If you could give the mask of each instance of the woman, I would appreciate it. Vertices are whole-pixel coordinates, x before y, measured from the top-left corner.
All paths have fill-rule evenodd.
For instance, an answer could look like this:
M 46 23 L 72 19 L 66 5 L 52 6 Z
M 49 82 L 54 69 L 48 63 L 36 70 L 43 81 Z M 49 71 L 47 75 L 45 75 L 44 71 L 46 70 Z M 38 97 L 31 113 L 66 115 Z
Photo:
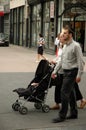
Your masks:
M 38 46 L 37 44 L 38 47 L 37 52 L 37 58 L 36 62 L 39 62 L 40 60 L 40 58 L 46 59 L 43 54 L 44 48 L 43 50 L 45 42 L 43 37 L 42 34 L 39 34 Z

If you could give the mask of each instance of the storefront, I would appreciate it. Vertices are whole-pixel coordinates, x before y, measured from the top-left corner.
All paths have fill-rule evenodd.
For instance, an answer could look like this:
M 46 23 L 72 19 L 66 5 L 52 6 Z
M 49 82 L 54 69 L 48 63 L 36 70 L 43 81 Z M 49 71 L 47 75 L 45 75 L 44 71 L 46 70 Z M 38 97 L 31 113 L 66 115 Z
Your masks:
M 86 45 L 85 41 L 86 37 L 86 0 L 84 0 L 82 3 L 82 0 L 41 0 L 14 0 L 10 2 L 10 38 L 12 43 L 15 44 L 28 47 L 37 47 L 37 44 L 39 33 L 42 33 L 44 37 L 45 41 L 45 46 L 46 50 L 52 50 L 54 53 L 55 47 L 54 42 L 57 34 L 61 32 L 62 26 L 66 25 L 67 24 L 71 26 L 75 33 L 74 38 L 74 39 L 78 41 L 80 36 L 85 36 L 81 39 L 83 39 L 82 44 L 83 42 L 82 48 L 83 46 L 83 51 L 86 51 Z M 81 30 L 82 28 L 83 30 L 83 31 Z
M 4 6 L 1 6 L 0 4 L 0 33 L 3 32 L 4 32 Z
M 41 33 L 42 33 L 45 39 L 46 43 L 45 47 L 50 50 L 54 50 L 54 41 L 56 36 L 60 31 L 61 33 L 62 26 L 66 25 L 66 24 L 70 25 L 73 29 L 75 33 L 74 37 L 78 42 L 78 32 L 81 30 L 79 29 L 83 29 L 84 34 L 83 41 L 83 51 L 86 51 L 85 43 L 86 33 L 86 29 L 85 31 L 86 25 L 86 0 L 82 2 L 82 0 L 57 0 L 38 0 L 29 0 L 30 10 L 30 42 L 31 46 L 35 46 L 36 48 L 37 44 L 38 34 Z
M 29 0 L 30 9 L 30 13 L 31 11 L 30 16 L 31 16 L 30 19 L 30 40 L 32 44 L 32 46 L 36 46 L 35 47 L 37 46 L 37 42 L 39 33 L 42 33 L 45 39 L 45 47 L 46 49 L 50 49 L 54 50 L 54 46 L 55 30 L 56 30 L 55 27 L 55 3 L 54 5 L 55 1 L 53 0 L 44 0 L 46 1 L 42 0 L 41 3 L 39 0 L 39 2 L 35 0 L 34 2 L 30 1 Z
M 26 46 L 26 29 L 25 31 L 26 27 L 26 23 L 25 12 L 25 0 L 12 0 L 14 1 L 10 1 L 10 43 L 22 46 Z
M 9 39 L 10 31 L 10 25 L 9 21 L 10 21 L 9 17 L 10 15 L 10 11 L 9 4 L 5 4 L 7 5 L 4 5 L 4 32 L 8 37 Z
M 10 13 L 10 24 L 11 22 L 10 27 L 10 37 L 11 43 L 19 45 L 23 45 L 23 38 L 22 40 L 23 36 L 23 21 L 24 17 L 23 19 L 24 14 L 23 16 L 24 12 L 22 7 L 19 8 L 13 9 L 12 9 Z

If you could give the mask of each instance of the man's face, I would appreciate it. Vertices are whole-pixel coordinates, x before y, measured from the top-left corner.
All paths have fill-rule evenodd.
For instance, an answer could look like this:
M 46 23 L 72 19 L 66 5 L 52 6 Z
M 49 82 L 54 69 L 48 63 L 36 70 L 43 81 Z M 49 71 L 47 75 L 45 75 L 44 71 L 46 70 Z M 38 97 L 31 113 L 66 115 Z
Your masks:
M 63 29 L 62 28 L 62 32 L 64 36 L 65 41 L 68 41 L 70 39 L 70 35 L 68 31 L 69 30 Z

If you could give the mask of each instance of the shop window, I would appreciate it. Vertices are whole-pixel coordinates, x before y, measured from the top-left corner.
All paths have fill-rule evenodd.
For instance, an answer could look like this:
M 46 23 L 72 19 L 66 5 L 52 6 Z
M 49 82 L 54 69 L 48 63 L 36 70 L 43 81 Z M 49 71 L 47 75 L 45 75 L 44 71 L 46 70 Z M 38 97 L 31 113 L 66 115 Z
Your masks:
M 39 34 L 40 32 L 41 34 L 41 4 L 40 4 L 33 6 L 32 13 L 32 46 L 37 46 L 37 41 Z
M 46 48 L 53 49 L 54 47 L 54 1 L 50 1 L 52 2 L 46 2 L 44 5 L 44 9 L 43 13 L 44 11 L 43 16 L 43 32 L 46 43 L 45 46 Z

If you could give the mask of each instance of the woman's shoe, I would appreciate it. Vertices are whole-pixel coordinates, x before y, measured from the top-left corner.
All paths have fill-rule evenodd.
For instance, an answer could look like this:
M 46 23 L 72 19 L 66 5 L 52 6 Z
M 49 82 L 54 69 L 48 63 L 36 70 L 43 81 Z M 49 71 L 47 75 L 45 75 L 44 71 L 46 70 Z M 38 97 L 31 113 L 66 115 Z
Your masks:
M 79 107 L 79 109 L 83 109 L 84 108 L 86 104 L 86 100 L 82 101 Z
M 52 107 L 50 107 L 50 110 L 56 110 L 60 109 L 60 106 L 57 104 Z

